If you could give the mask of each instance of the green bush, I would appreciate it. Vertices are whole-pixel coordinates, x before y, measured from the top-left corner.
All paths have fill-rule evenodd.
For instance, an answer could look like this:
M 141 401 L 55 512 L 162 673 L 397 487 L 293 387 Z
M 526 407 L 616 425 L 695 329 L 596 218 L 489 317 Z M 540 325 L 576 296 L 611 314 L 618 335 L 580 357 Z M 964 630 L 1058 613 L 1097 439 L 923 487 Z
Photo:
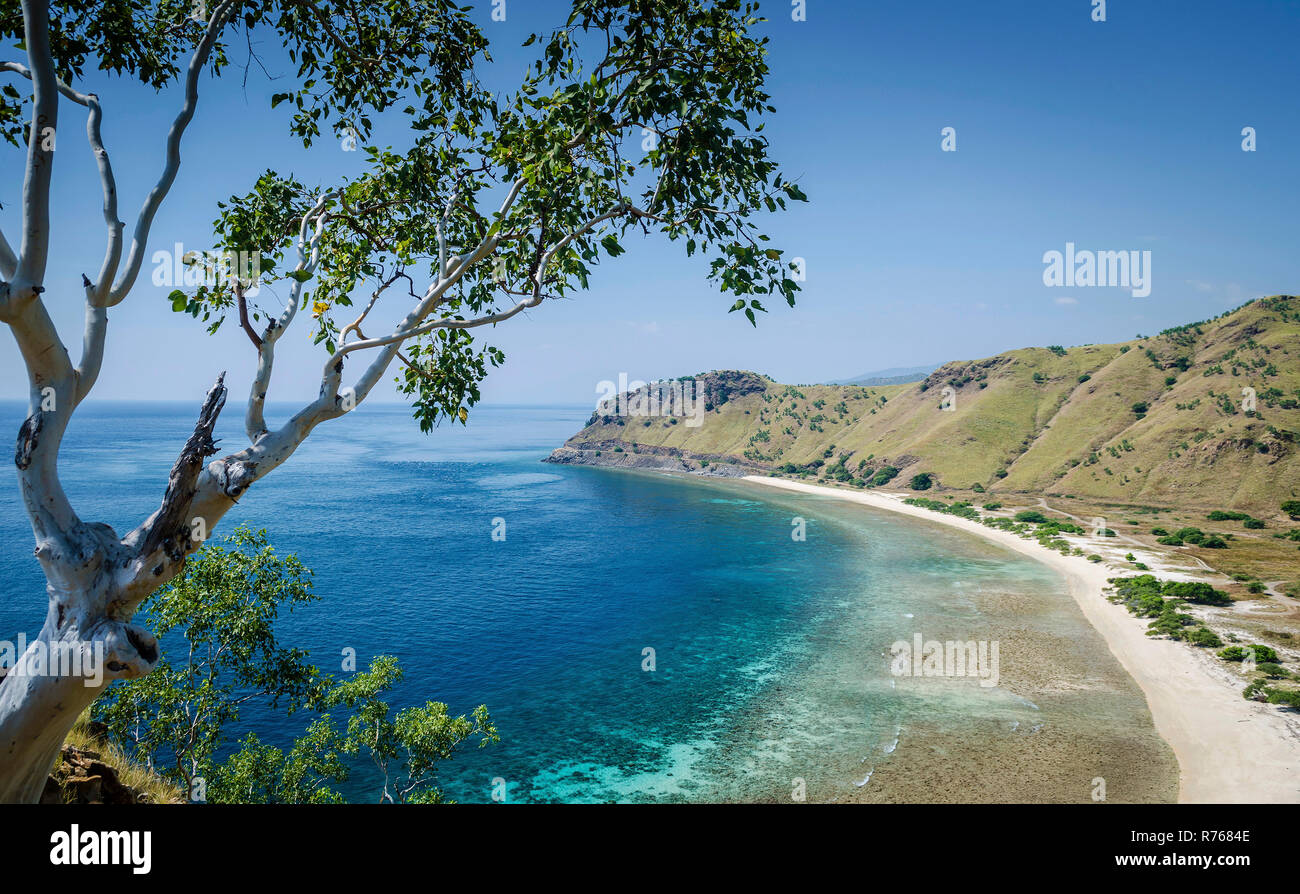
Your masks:
M 1216 589 L 1206 582 L 1166 581 L 1160 589 L 1163 596 L 1173 599 L 1180 599 L 1190 603 L 1215 606 L 1225 606 L 1230 605 L 1232 601 L 1226 592 Z
M 1233 511 L 1216 510 L 1211 512 L 1207 516 L 1207 520 L 1214 521 L 1244 521 L 1251 518 L 1250 514 Z
M 1202 626 L 1194 629 L 1185 636 L 1186 641 L 1195 646 L 1213 648 L 1217 648 L 1223 645 L 1221 638 L 1207 627 Z
M 1250 651 L 1254 651 L 1254 658 L 1257 664 L 1279 663 L 1279 655 L 1270 647 L 1258 644 L 1252 644 L 1248 646 L 1230 646 L 1217 653 L 1220 658 L 1226 661 L 1237 662 L 1244 661 Z
M 1002 503 L 994 501 L 983 504 L 983 509 L 987 511 L 994 511 L 998 510 L 1002 508 Z
M 1300 500 L 1289 500 L 1281 503 L 1281 510 L 1287 514 L 1293 519 L 1300 519 Z
M 915 475 L 911 478 L 909 485 L 910 489 L 918 491 L 926 490 L 930 489 L 933 483 L 933 478 L 932 474 L 923 472 Z
M 1043 524 L 1047 523 L 1049 520 L 1043 513 L 1037 510 L 1023 510 L 1016 513 L 1014 517 L 1016 521 Z

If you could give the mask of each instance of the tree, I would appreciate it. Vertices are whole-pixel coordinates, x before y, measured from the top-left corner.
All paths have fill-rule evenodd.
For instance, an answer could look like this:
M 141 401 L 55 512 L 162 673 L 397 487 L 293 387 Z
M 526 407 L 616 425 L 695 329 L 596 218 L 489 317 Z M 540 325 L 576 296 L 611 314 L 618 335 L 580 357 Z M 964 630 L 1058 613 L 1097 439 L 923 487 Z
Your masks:
M 336 803 L 343 799 L 333 787 L 351 776 L 345 756 L 367 754 L 380 773 L 379 801 L 439 803 L 444 799 L 435 784 L 437 765 L 473 736 L 484 746 L 499 739 L 486 707 L 481 705 L 469 716 L 451 717 L 446 704 L 435 702 L 404 708 L 393 717 L 384 696 L 403 678 L 395 657 L 377 656 L 368 669 L 338 681 L 309 664 L 306 651 L 280 646 L 274 626 L 281 612 L 314 601 L 309 572 L 294 556 L 279 557 L 264 534 L 241 526 L 220 544 L 207 544 L 191 557 L 181 573 L 142 604 L 142 617 L 159 636 L 178 635 L 184 639 L 184 660 L 174 664 L 164 659 L 146 676 L 113 684 L 93 706 L 94 716 L 132 757 L 191 796 L 217 803 Z M 315 716 L 286 752 L 248 733 L 235 753 L 227 756 L 229 729 L 240 721 L 242 707 L 251 703 Z
M 0 0 L 0 28 L 27 60 L 0 61 L 0 134 L 25 152 L 18 248 L 0 235 L 0 314 L 25 360 L 31 395 L 15 452 L 20 490 L 47 585 L 48 611 L 40 635 L 0 684 L 0 801 L 35 801 L 65 733 L 102 688 L 78 674 L 38 672 L 38 652 L 104 652 L 107 680 L 142 677 L 159 662 L 157 639 L 132 619 L 143 599 L 173 578 L 237 499 L 291 456 L 318 425 L 349 413 L 393 367 L 423 429 L 443 419 L 465 422 L 489 368 L 504 360 L 499 349 L 475 340 L 475 332 L 587 287 L 593 266 L 624 253 L 623 236 L 653 233 L 711 257 L 709 276 L 753 324 L 768 294 L 795 302 L 794 268 L 757 228 L 756 216 L 806 198 L 769 157 L 762 119 L 768 113 L 766 39 L 756 36 L 757 7 L 746 0 L 574 0 L 571 15 L 553 32 L 527 38 L 538 58 L 512 92 L 494 92 L 479 82 L 476 64 L 487 58 L 487 41 L 465 11 L 449 0 L 379 0 L 363 3 L 256 0 L 80 2 L 69 0 Z M 109 311 L 130 297 L 146 256 L 154 218 L 181 171 L 181 149 L 206 77 L 222 77 L 229 67 L 228 44 L 281 47 L 293 75 L 277 81 L 271 105 L 288 111 L 288 129 L 307 146 L 329 134 L 357 142 L 368 171 L 320 189 L 274 169 L 217 209 L 217 255 L 192 258 L 202 283 L 173 293 L 171 307 L 215 328 L 234 318 L 251 344 L 257 374 L 244 412 L 248 446 L 220 457 L 212 432 L 228 395 L 219 375 L 171 472 L 158 509 L 126 536 L 79 516 L 58 480 L 60 446 L 71 416 L 94 387 L 104 356 Z M 75 238 L 53 230 L 50 213 L 54 134 L 62 109 L 84 109 L 87 138 L 99 171 L 106 236 L 103 264 L 93 278 L 82 275 L 86 322 L 81 359 L 75 365 L 46 310 L 46 292 L 69 284 L 46 277 L 50 240 Z M 119 216 L 119 197 L 101 125 L 117 103 L 78 89 L 87 68 L 102 68 L 151 89 L 179 83 L 185 96 L 166 138 L 166 164 L 129 230 Z M 319 397 L 274 429 L 263 415 L 275 368 L 275 347 L 307 308 L 311 335 L 323 349 Z M 370 144 L 379 116 L 403 124 L 411 144 L 396 148 Z M 369 313 L 398 301 L 405 315 L 391 333 L 376 335 Z M 288 290 L 285 305 L 272 313 L 256 305 L 255 290 L 276 283 Z M 231 254 L 259 259 L 256 272 L 224 269 Z M 646 150 L 624 152 L 629 137 Z
M 1289 500 L 1281 503 L 1281 510 L 1293 519 L 1300 519 L 1300 500 Z
M 140 615 L 158 637 L 173 634 L 183 637 L 185 650 L 175 663 L 162 657 L 151 674 L 111 686 L 93 706 L 95 719 L 105 723 L 110 734 L 144 766 L 190 793 L 196 778 L 211 778 L 227 725 L 238 721 L 242 705 L 261 700 L 293 712 L 319 699 L 329 684 L 301 650 L 281 647 L 273 627 L 280 612 L 315 600 L 309 573 L 294 556 L 278 557 L 264 533 L 240 527 L 220 545 L 209 543 L 192 556 L 178 577 L 144 601 Z
M 264 532 L 240 527 L 219 546 L 210 543 L 190 557 L 180 575 L 143 602 L 142 617 L 159 635 L 182 635 L 186 659 L 175 665 L 163 659 L 147 676 L 115 682 L 92 708 L 112 738 L 143 765 L 190 795 L 217 803 L 339 803 L 343 796 L 329 786 L 344 783 L 351 773 L 344 756 L 367 754 L 381 774 L 380 801 L 392 803 L 440 803 L 444 797 L 434 784 L 438 765 L 473 736 L 484 746 L 500 740 L 484 705 L 475 707 L 471 717 L 452 717 L 441 701 L 401 709 L 393 718 L 383 696 L 402 679 L 402 669 L 391 655 L 379 655 L 366 670 L 337 682 L 308 663 L 308 652 L 279 645 L 275 628 L 279 612 L 314 601 L 310 572 L 293 556 L 277 556 Z M 243 705 L 254 703 L 317 715 L 286 753 L 250 733 L 243 738 L 238 751 L 224 759 L 229 727 L 238 723 Z

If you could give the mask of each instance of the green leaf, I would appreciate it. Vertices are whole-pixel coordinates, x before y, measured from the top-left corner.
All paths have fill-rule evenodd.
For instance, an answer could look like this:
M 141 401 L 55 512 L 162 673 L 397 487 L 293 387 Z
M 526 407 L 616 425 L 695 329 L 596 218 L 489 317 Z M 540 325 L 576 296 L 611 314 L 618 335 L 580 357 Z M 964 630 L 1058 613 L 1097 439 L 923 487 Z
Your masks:
M 182 290 L 173 290 L 168 296 L 173 312 L 184 312 L 188 304 L 188 297 Z

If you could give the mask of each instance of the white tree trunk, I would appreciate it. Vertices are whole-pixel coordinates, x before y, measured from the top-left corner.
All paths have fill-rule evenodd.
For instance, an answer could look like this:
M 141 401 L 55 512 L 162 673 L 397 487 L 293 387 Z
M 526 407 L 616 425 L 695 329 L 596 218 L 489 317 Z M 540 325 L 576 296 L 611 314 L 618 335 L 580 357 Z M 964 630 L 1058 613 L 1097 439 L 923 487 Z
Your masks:
M 151 670 L 158 658 L 156 638 L 121 615 L 125 594 L 117 585 L 117 571 L 123 567 L 124 550 L 112 531 L 103 526 L 82 526 L 70 537 L 59 537 L 60 543 L 39 543 L 36 551 L 46 573 L 49 602 L 45 623 L 40 633 L 0 683 L 0 802 L 31 802 L 38 800 L 59 748 L 80 714 L 112 679 L 138 676 Z
M 154 668 L 159 656 L 156 637 L 130 621 L 138 606 L 148 595 L 178 574 L 187 556 L 200 545 L 191 535 L 190 521 L 206 459 L 216 451 L 211 433 L 226 396 L 221 380 L 209 393 L 196 428 L 174 466 L 160 509 L 142 526 L 123 539 L 106 525 L 81 522 L 67 505 L 52 464 L 62 432 L 57 414 L 38 411 L 23 425 L 15 458 L 20 485 L 36 539 L 35 553 L 47 580 L 48 608 L 42 631 L 0 682 L 0 802 L 35 802 L 62 744 L 78 717 L 110 681 L 142 676 Z M 208 530 L 234 501 L 208 498 Z M 224 461 L 212 465 L 224 469 Z

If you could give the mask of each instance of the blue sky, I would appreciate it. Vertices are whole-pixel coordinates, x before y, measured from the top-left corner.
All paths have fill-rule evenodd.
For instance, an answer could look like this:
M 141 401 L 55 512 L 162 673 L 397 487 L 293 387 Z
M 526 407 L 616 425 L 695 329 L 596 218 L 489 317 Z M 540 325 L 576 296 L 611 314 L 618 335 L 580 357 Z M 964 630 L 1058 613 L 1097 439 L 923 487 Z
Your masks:
M 550 302 L 490 334 L 508 360 L 486 383 L 486 401 L 569 404 L 592 401 L 601 379 L 673 377 L 713 368 L 750 368 L 789 382 L 827 381 L 882 368 L 985 356 L 1019 346 L 1113 341 L 1214 315 L 1255 296 L 1300 290 L 1300 102 L 1300 4 L 1289 0 L 1110 0 L 1105 23 L 1092 21 L 1092 0 L 910 0 L 900 3 L 807 0 L 807 21 L 792 21 L 788 1 L 763 3 L 771 38 L 771 89 L 778 112 L 767 126 L 775 154 L 812 200 L 768 221 L 775 244 L 807 260 L 807 280 L 797 308 L 775 307 L 753 330 L 704 279 L 705 265 L 656 240 L 631 240 L 628 254 L 598 270 L 589 293 L 565 302 Z M 245 87 L 232 67 L 224 83 L 204 82 L 178 180 L 155 225 L 149 250 L 207 246 L 217 200 L 245 190 L 267 166 L 326 183 L 359 167 L 360 159 L 329 139 L 307 152 L 287 137 L 284 116 L 268 109 L 276 85 L 254 68 Z M 222 369 L 241 401 L 253 372 L 252 348 L 232 324 L 211 339 L 190 318 L 172 314 L 145 272 L 134 294 L 110 315 L 110 343 L 96 399 L 198 399 Z M 81 330 L 81 272 L 95 273 L 104 249 L 97 178 L 82 136 L 80 108 L 64 105 L 56 166 L 55 246 L 46 287 L 51 310 L 75 353 Z M 179 99 L 96 77 L 87 84 L 105 100 L 104 136 L 117 170 L 124 219 L 130 221 L 161 166 L 163 138 Z M 1043 285 L 1043 254 L 1071 242 L 1081 249 L 1152 252 L 1152 292 L 1146 299 L 1117 288 L 1052 289 Z M 529 32 L 563 22 L 566 6 L 550 0 L 506 0 L 506 22 L 492 22 L 490 0 L 476 0 L 476 13 L 499 61 L 487 80 L 504 89 L 528 58 L 516 47 Z M 280 343 L 272 400 L 308 400 L 317 391 L 321 357 L 303 327 Z M 15 243 L 21 167 L 16 149 L 0 149 L 0 225 Z M 26 396 L 25 377 L 11 336 L 0 336 L 0 398 Z M 956 130 L 957 152 L 940 151 L 944 127 Z M 1258 151 L 1242 152 L 1242 131 L 1256 128 Z M 272 74 L 290 71 L 264 46 Z

